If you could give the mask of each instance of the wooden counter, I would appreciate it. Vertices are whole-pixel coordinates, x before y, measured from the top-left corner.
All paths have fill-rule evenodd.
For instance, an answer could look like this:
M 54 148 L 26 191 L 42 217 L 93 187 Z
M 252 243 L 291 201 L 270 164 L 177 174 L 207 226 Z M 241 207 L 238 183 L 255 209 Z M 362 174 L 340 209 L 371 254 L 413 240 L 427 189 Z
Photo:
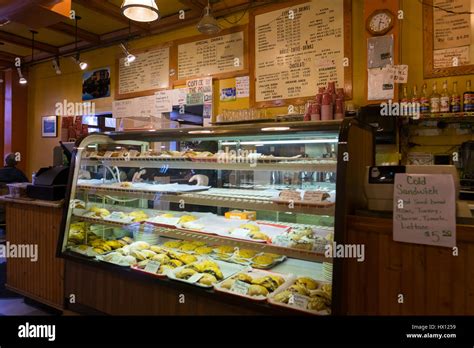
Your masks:
M 14 199 L 3 195 L 0 200 L 6 204 L 6 237 L 7 243 L 17 245 L 32 244 L 37 245 L 38 260 L 34 262 L 27 258 L 7 258 L 7 280 L 6 287 L 10 290 L 56 309 L 62 310 L 64 306 L 64 261 L 56 256 L 56 249 L 59 237 L 63 203 L 24 199 Z
M 474 315 L 474 226 L 457 225 L 457 238 L 458 256 L 454 256 L 451 248 L 396 242 L 392 239 L 392 219 L 360 216 L 348 216 L 347 223 L 346 243 L 365 244 L 365 262 L 358 262 L 354 259 L 343 259 L 343 290 L 343 313 L 354 315 Z M 399 303 L 399 294 L 403 295 L 403 303 Z

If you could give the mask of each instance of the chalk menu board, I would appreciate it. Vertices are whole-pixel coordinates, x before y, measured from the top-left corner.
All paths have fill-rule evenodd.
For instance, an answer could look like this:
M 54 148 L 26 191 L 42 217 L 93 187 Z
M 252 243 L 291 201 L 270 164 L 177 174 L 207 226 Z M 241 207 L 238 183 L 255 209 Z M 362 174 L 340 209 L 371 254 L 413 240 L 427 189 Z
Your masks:
M 393 224 L 393 240 L 403 242 L 450 247 L 454 247 L 456 243 L 456 212 L 455 189 L 453 176 L 448 174 L 396 174 L 394 187 Z
M 146 52 L 136 54 L 136 60 L 126 66 L 124 63 L 124 58 L 119 59 L 118 68 L 118 99 L 134 96 L 150 94 L 159 89 L 169 88 L 169 73 L 170 47 L 160 47 L 147 50 Z
M 337 81 L 337 87 L 344 87 L 344 15 L 344 0 L 317 0 L 303 3 L 261 14 L 255 15 L 255 101 L 260 102 L 314 96 L 318 86 L 326 86 L 329 81 Z
M 192 77 L 214 75 L 244 70 L 244 32 L 240 31 L 211 38 L 187 43 L 179 44 L 177 50 L 178 80 L 186 79 Z

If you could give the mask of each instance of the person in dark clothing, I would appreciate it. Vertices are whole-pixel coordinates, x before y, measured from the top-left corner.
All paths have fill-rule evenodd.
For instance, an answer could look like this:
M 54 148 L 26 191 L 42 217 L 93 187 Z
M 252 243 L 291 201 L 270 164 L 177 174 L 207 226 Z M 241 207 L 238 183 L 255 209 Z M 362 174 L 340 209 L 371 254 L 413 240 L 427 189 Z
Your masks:
M 0 183 L 17 183 L 28 182 L 28 180 L 24 173 L 20 170 L 16 168 L 17 163 L 15 154 L 10 152 L 5 158 L 5 167 L 0 169 Z

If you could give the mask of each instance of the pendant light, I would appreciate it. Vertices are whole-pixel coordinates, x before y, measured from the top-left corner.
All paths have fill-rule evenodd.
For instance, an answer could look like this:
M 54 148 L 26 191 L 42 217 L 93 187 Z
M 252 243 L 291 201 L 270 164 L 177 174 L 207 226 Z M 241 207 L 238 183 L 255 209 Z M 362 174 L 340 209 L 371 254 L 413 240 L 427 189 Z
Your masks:
M 77 52 L 75 56 L 71 57 L 75 62 L 75 63 L 79 65 L 80 69 L 83 70 L 87 69 L 88 65 L 87 63 L 80 60 L 80 53 L 81 52 L 77 51 L 78 35 L 78 20 L 82 19 L 81 18 L 81 17 L 76 15 L 75 18 L 75 48 Z
M 219 33 L 221 29 L 218 24 L 217 20 L 211 15 L 211 9 L 210 5 L 209 0 L 208 1 L 208 3 L 205 9 L 205 13 L 200 21 L 197 26 L 198 31 L 202 33 L 202 34 L 211 35 Z
M 160 13 L 157 5 L 155 0 L 124 0 L 122 4 L 121 9 L 123 15 L 131 20 L 139 22 L 152 22 L 159 19 Z

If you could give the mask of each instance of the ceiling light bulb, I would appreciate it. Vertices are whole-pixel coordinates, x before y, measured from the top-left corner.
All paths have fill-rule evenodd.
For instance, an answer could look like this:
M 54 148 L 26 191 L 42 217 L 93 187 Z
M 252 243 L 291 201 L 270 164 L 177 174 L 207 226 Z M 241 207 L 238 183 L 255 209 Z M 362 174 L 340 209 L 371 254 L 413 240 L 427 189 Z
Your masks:
M 155 0 L 124 0 L 121 7 L 122 14 L 126 17 L 134 21 L 141 22 L 152 22 L 158 19 L 160 15 L 158 7 Z
M 61 69 L 60 68 L 59 58 L 55 58 L 54 60 L 53 58 L 52 64 L 53 68 L 55 71 L 57 75 L 61 75 L 62 73 Z
M 79 62 L 79 66 L 81 70 L 83 70 L 87 69 L 88 65 L 86 62 Z
M 133 54 L 128 54 L 126 58 L 127 62 L 130 63 L 134 62 L 136 60 L 136 56 L 132 55 Z
M 23 85 L 27 84 L 27 80 L 23 77 L 20 77 L 19 82 L 19 83 Z

